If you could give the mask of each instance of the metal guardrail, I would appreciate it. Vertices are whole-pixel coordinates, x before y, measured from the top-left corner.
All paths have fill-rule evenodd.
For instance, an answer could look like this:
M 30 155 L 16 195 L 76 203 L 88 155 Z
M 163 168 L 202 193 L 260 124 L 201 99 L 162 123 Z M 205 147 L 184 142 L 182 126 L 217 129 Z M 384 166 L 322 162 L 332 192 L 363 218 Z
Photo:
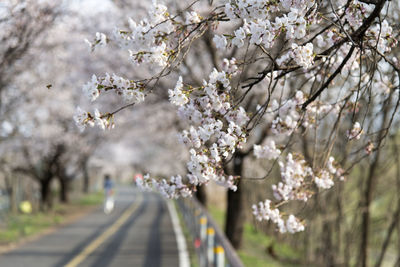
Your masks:
M 207 211 L 195 198 L 180 198 L 177 202 L 182 213 L 186 225 L 192 236 L 197 254 L 199 258 L 200 267 L 242 267 L 244 266 L 241 261 L 232 245 Z

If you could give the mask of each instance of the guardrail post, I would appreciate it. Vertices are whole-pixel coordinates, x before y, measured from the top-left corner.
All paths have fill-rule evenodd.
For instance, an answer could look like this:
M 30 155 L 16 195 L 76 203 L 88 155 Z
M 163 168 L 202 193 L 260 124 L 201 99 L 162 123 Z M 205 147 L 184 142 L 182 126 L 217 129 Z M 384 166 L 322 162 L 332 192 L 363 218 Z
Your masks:
M 200 228 L 200 266 L 202 267 L 206 267 L 207 265 L 207 249 L 206 245 L 207 235 L 207 217 L 203 215 L 204 216 L 201 216 L 199 220 Z
M 199 221 L 200 223 L 200 238 L 202 243 L 205 243 L 207 235 L 207 217 L 205 216 L 201 216 Z
M 210 227 L 207 230 L 207 256 L 208 262 L 210 266 L 213 266 L 214 262 L 214 252 L 215 236 L 215 232 L 214 228 Z
M 197 253 L 200 267 L 244 267 L 234 249 L 227 238 L 202 205 L 194 198 L 192 199 L 178 200 L 182 212 L 187 214 L 187 221 L 189 228 L 194 229 L 191 231 L 193 240 L 196 252 Z M 209 252 L 211 247 L 211 253 Z
M 225 257 L 224 248 L 221 246 L 216 246 L 214 250 L 215 256 L 215 267 L 225 267 Z

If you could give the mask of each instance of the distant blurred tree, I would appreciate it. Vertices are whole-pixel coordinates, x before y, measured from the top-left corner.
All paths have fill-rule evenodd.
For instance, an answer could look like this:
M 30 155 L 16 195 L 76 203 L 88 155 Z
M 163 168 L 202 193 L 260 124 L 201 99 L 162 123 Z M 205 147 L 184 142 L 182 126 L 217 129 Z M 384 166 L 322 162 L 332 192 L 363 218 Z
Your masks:
M 59 1 L 41 1 L 40 4 L 29 1 L 19 0 L 21 1 L 7 0 L 0 3 L 0 62 L 0 91 L 16 77 L 16 71 L 19 69 L 15 65 L 26 55 L 34 44 L 52 24 L 59 13 L 59 9 L 55 8 L 59 5 Z
M 12 1 L 7 0 L 0 3 L 0 119 L 2 131 L 0 139 L 0 144 L 4 142 L 7 138 L 16 134 L 16 129 L 6 120 L 5 116 L 10 112 L 11 107 L 17 104 L 17 97 L 10 98 L 5 95 L 4 91 L 11 86 L 14 80 L 29 64 L 32 59 L 32 54 L 29 54 L 31 48 L 40 37 L 48 30 L 59 13 L 57 6 L 60 2 L 56 1 L 47 2 L 43 1 L 39 4 L 28 1 Z M 8 175 L 8 188 L 12 210 L 16 210 L 15 187 L 14 179 L 15 175 L 11 171 Z M 2 164 L 9 164 L 6 159 Z M 20 94 L 16 91 L 14 96 Z M 21 69 L 21 61 L 23 66 Z
M 9 1 L 0 4 L 1 28 L 0 35 L 3 40 L 0 44 L 0 78 L 1 82 L 0 91 L 2 98 L 0 109 L 0 146 L 2 162 L 7 168 L 27 175 L 37 181 L 40 187 L 41 201 L 41 207 L 46 210 L 52 207 L 52 200 L 50 196 L 50 187 L 53 180 L 57 178 L 60 185 L 60 199 L 63 203 L 68 200 L 69 183 L 84 171 L 82 163 L 89 161 L 99 143 L 99 133 L 94 131 L 82 134 L 76 128 L 72 119 L 75 105 L 80 103 L 79 93 L 72 90 L 66 90 L 72 80 L 78 80 L 93 72 L 96 68 L 86 68 L 85 60 L 77 61 L 77 56 L 88 48 L 81 45 L 84 34 L 91 25 L 87 23 L 82 24 L 87 18 L 77 14 L 68 4 L 61 5 L 59 1 L 22 1 Z M 79 65 L 81 69 L 74 72 L 68 70 Z M 103 68 L 107 63 L 98 66 Z

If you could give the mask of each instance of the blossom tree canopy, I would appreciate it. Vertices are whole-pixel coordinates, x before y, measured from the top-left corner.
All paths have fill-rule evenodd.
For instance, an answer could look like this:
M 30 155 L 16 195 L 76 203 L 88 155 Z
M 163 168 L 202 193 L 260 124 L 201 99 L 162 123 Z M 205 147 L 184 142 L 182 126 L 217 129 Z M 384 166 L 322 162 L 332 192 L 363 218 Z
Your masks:
M 394 122 L 400 99 L 399 94 L 400 65 L 394 54 L 397 44 L 398 31 L 392 26 L 398 22 L 398 13 L 388 11 L 399 6 L 395 1 L 375 0 L 322 1 L 304 0 L 233 0 L 229 1 L 196 1 L 182 9 L 167 6 L 154 1 L 146 17 L 139 21 L 129 20 L 127 24 L 110 34 L 98 33 L 89 45 L 92 50 L 105 46 L 113 46 L 116 52 L 124 51 L 136 71 L 142 68 L 151 69 L 149 76 L 138 79 L 105 73 L 101 78 L 94 75 L 83 87 L 83 92 L 92 103 L 114 92 L 125 104 L 111 112 L 77 110 L 74 118 L 78 127 L 83 130 L 88 126 L 98 126 L 103 129 L 114 127 L 114 117 L 119 111 L 146 101 L 164 79 L 176 79 L 176 86 L 168 90 L 169 101 L 175 106 L 180 119 L 186 126 L 177 137 L 187 148 L 190 154 L 186 176 L 177 175 L 167 179 L 151 179 L 148 174 L 139 185 L 146 189 L 156 189 L 169 198 L 191 195 L 197 186 L 213 181 L 234 191 L 238 177 L 227 175 L 224 170 L 234 153 L 249 146 L 249 141 L 260 135 L 269 135 L 264 143 L 254 143 L 252 150 L 256 158 L 278 163 L 282 181 L 272 186 L 274 201 L 268 199 L 253 206 L 256 219 L 273 221 L 280 232 L 296 233 L 305 229 L 304 221 L 279 209 L 290 201 L 306 201 L 318 190 L 330 189 L 337 182 L 343 180 L 351 167 L 350 158 L 367 156 L 376 150 Z M 196 42 L 211 32 L 215 55 L 209 63 L 210 72 L 201 84 L 188 83 L 185 61 L 189 60 L 194 67 L 201 52 L 196 54 Z M 311 157 L 303 153 L 295 143 L 295 139 L 308 134 L 314 136 L 314 149 Z M 335 159 L 332 148 L 339 138 L 344 141 L 348 161 Z M 378 115 L 382 108 L 386 110 L 383 123 L 368 119 L 367 114 Z

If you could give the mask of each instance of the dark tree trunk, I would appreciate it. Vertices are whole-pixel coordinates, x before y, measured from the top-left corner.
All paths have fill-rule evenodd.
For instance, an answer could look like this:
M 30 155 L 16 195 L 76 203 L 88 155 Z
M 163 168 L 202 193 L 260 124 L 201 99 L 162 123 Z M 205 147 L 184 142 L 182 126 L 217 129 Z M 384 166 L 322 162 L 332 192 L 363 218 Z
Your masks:
M 88 193 L 89 193 L 90 184 L 90 180 L 88 168 L 88 162 L 86 159 L 85 162 L 83 164 L 83 193 L 87 194 Z
M 327 267 L 332 267 L 336 266 L 335 261 L 335 259 L 333 255 L 332 236 L 332 230 L 331 223 L 329 222 L 324 222 L 323 227 L 322 239 L 323 238 L 322 258 L 325 263 Z
M 10 207 L 10 212 L 14 214 L 16 214 L 18 211 L 16 195 L 18 184 L 17 178 L 15 176 L 11 176 L 11 175 L 5 177 L 6 188 L 8 196 Z
M 15 188 L 11 187 L 7 189 L 8 197 L 9 197 L 10 209 L 11 213 L 16 214 L 18 210 L 16 202 L 16 195 Z
M 46 211 L 52 208 L 52 201 L 50 193 L 50 185 L 51 179 L 44 179 L 40 181 L 41 200 L 40 207 L 41 211 Z
M 342 245 L 342 232 L 343 212 L 342 204 L 343 200 L 343 194 L 342 183 L 339 183 L 338 186 L 336 197 L 336 201 L 337 215 L 335 221 L 336 239 L 335 254 L 336 252 L 336 259 L 341 259 Z
M 197 186 L 195 195 L 199 202 L 205 207 L 206 207 L 207 203 L 207 196 L 205 188 L 205 186 Z
M 230 241 L 235 249 L 239 249 L 241 247 L 242 243 L 243 230 L 245 218 L 245 214 L 243 206 L 243 196 L 242 179 L 240 178 L 237 184 L 237 191 L 228 190 L 227 195 L 227 211 L 225 225 L 225 230 L 227 237 Z M 242 175 L 244 154 L 239 152 L 237 152 L 234 157 L 233 162 L 233 175 Z
M 60 202 L 63 203 L 68 203 L 69 201 L 69 180 L 66 178 L 59 179 L 60 183 Z
M 364 267 L 368 266 L 368 250 L 369 236 L 370 214 L 370 206 L 372 199 L 373 188 L 376 176 L 375 174 L 378 163 L 379 156 L 379 150 L 377 155 L 374 161 L 370 166 L 369 173 L 367 180 L 367 184 L 364 193 L 364 198 L 363 203 L 361 207 L 362 211 L 361 236 L 361 243 L 360 252 L 361 266 Z

